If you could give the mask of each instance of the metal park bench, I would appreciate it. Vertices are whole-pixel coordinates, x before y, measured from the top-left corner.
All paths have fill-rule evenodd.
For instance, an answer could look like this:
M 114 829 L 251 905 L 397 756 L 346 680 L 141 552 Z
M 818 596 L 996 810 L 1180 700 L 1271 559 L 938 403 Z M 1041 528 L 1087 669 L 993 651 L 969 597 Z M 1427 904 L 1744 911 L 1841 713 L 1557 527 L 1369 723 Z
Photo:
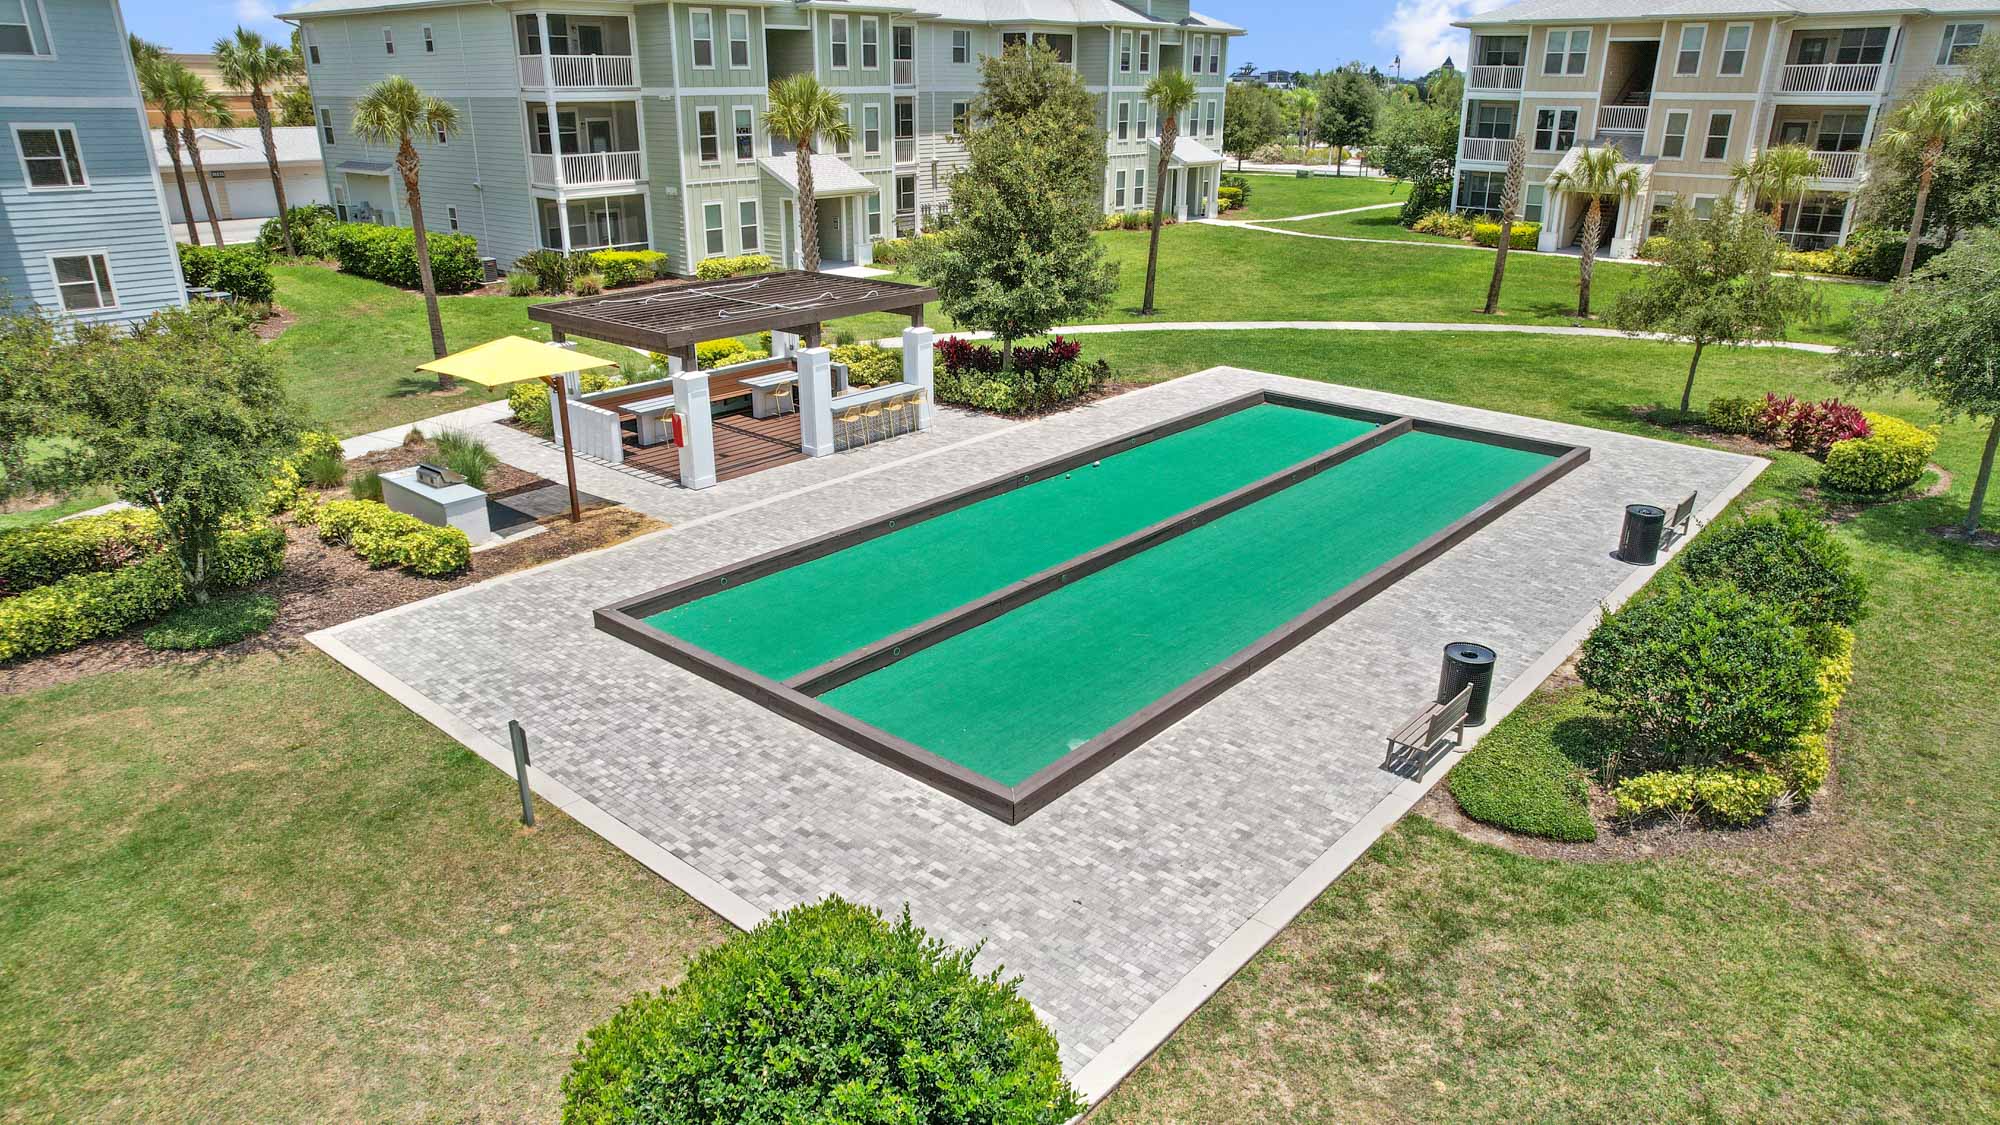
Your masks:
M 1698 492 L 1691 492 L 1675 506 L 1665 524 L 1665 530 L 1676 537 L 1684 537 L 1692 532 L 1692 524 Z
M 1469 685 L 1448 701 L 1428 705 L 1404 725 L 1389 736 L 1384 768 L 1397 773 L 1419 779 L 1446 749 L 1458 745 L 1462 740 L 1473 688 Z

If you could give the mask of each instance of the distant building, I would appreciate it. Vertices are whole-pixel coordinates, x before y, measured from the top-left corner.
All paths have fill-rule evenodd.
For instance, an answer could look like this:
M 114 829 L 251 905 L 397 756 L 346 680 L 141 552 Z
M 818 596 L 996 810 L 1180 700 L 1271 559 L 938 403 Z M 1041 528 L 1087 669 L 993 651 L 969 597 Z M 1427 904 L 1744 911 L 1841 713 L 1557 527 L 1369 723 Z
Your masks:
M 219 220 L 273 218 L 278 212 L 277 196 L 270 177 L 260 130 L 254 127 L 197 129 L 196 134 Z M 275 127 L 273 131 L 287 203 L 292 206 L 331 202 L 315 128 L 308 127 Z M 167 202 L 170 220 L 177 226 L 186 220 L 173 175 L 173 167 L 160 129 L 151 130 L 153 154 Z M 208 212 L 184 151 L 181 166 L 188 179 L 189 202 L 198 221 L 207 221 Z
M 120 11 L 113 0 L 43 0 L 10 4 L 0 0 L 0 142 L 14 150 L 0 161 L 0 298 L 24 299 L 49 310 L 92 322 L 133 323 L 164 307 L 185 304 L 186 295 L 147 136 L 146 117 Z
M 255 119 L 248 91 L 231 88 L 221 78 L 214 54 L 194 52 L 168 52 L 165 56 L 167 60 L 179 63 L 203 79 L 207 86 L 221 94 L 238 125 L 255 125 Z M 270 99 L 274 123 L 278 114 L 277 102 L 278 94 L 294 85 L 303 83 L 303 76 L 265 92 Z M 156 127 L 162 123 L 159 111 L 148 105 L 148 123 Z M 4 13 L 9 0 L 0 0 L 0 13 Z
M 1261 84 L 1274 89 L 1284 90 L 1293 89 L 1297 84 L 1299 73 L 1287 70 L 1275 69 L 1264 71 L 1257 79 Z

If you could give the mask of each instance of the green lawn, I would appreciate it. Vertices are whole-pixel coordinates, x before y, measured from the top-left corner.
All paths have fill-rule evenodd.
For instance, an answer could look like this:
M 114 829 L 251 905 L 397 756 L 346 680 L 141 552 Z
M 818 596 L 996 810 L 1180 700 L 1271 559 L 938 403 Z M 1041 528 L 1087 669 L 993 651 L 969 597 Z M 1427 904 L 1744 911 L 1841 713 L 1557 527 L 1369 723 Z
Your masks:
M 39 525 L 97 507 L 111 501 L 114 497 L 109 491 L 99 488 L 89 488 L 43 506 L 9 513 L 0 513 L 0 530 Z
M 1316 176 L 1304 179 L 1289 175 L 1244 174 L 1252 189 L 1249 202 L 1243 207 L 1220 216 L 1232 221 L 1259 220 L 1388 203 L 1401 203 L 1408 193 L 1402 182 L 1378 178 Z
M 1281 229 L 1354 238 L 1378 239 L 1439 244 L 1463 244 L 1461 240 L 1413 231 L 1401 225 L 1399 211 L 1381 210 L 1278 223 L 1273 224 Z

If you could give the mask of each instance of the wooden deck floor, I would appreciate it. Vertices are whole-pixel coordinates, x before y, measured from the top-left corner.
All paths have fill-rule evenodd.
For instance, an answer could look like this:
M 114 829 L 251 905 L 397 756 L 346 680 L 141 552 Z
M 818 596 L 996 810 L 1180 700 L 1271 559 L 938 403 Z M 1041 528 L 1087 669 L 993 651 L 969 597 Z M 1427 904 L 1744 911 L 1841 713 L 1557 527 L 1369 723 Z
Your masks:
M 801 450 L 799 417 L 795 412 L 764 419 L 753 419 L 747 414 L 718 416 L 713 419 L 716 448 L 717 481 L 729 480 L 772 467 L 805 459 Z M 624 447 L 624 464 L 678 483 L 678 450 L 670 442 L 644 448 L 639 447 L 628 438 Z

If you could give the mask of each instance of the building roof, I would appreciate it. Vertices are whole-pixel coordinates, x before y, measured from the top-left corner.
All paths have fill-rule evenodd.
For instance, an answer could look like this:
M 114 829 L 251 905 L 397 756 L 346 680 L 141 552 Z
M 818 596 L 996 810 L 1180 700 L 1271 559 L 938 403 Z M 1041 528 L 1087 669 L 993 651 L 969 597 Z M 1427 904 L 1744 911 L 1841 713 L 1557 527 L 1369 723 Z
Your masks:
M 1186 166 L 1203 166 L 1222 163 L 1223 157 L 1201 144 L 1187 137 L 1177 137 L 1171 163 Z M 1149 138 L 1148 146 L 1156 152 L 1160 146 L 1158 138 Z
M 832 156 L 815 153 L 809 158 L 816 196 L 826 197 L 876 192 L 877 187 L 845 162 Z M 796 155 L 759 157 L 760 167 L 795 194 L 798 190 Z
M 260 130 L 254 127 L 235 128 L 200 128 L 196 132 L 204 166 L 211 169 L 223 169 L 248 167 L 265 168 L 266 160 Z M 274 127 L 273 136 L 280 164 L 321 163 L 322 156 L 312 126 Z M 150 131 L 156 168 L 171 168 L 171 163 L 160 129 Z
M 1178 26 L 1230 34 L 1242 33 L 1242 28 L 1191 11 L 1187 20 L 1175 21 L 1146 15 L 1141 8 L 1110 0 L 859 0 L 851 5 L 844 0 L 805 0 L 810 8 L 907 11 L 915 18 L 986 24 L 1066 24 L 1084 26 L 1120 25 L 1139 26 Z M 291 20 L 342 13 L 457 6 L 470 0 L 304 0 L 277 14 L 279 18 Z M 778 0 L 745 0 L 751 6 L 765 6 Z
M 1893 0 L 1521 0 L 1455 22 L 1455 26 L 1469 28 L 1502 24 L 1565 22 L 1640 21 L 1734 16 L 1739 17 L 1776 16 L 1939 14 L 2000 11 L 2000 3 L 1995 0 L 1925 0 L 1921 4 Z
M 938 297 L 932 287 L 803 271 L 782 271 L 743 278 L 694 283 L 628 294 L 616 293 L 531 306 L 528 318 L 576 335 L 665 353 L 706 340 L 766 330 L 791 330 L 861 313 L 891 311 L 920 318 L 925 303 Z

